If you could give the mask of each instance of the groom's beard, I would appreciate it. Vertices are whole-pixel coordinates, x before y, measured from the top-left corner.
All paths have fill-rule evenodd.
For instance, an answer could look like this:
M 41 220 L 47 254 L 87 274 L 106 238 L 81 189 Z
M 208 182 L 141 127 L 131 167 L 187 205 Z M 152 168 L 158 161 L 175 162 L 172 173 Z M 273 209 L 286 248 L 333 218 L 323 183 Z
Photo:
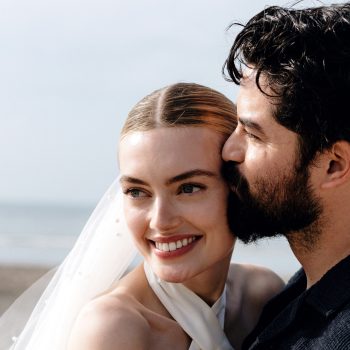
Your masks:
M 298 170 L 295 165 L 288 173 L 275 175 L 270 177 L 266 174 L 257 179 L 254 183 L 254 192 L 252 192 L 250 185 L 246 179 L 239 172 L 234 162 L 229 162 L 224 164 L 224 175 L 231 186 L 232 190 L 229 196 L 228 211 L 228 220 L 230 228 L 235 235 L 245 243 L 252 242 L 265 237 L 274 237 L 280 235 L 286 235 L 302 231 L 308 227 L 318 219 L 322 212 L 322 207 L 319 200 L 314 194 L 312 189 L 309 185 L 309 173 L 307 167 Z M 312 237 L 309 231 L 308 236 L 309 244 L 318 239 L 316 237 Z M 314 236 L 319 232 L 315 232 Z

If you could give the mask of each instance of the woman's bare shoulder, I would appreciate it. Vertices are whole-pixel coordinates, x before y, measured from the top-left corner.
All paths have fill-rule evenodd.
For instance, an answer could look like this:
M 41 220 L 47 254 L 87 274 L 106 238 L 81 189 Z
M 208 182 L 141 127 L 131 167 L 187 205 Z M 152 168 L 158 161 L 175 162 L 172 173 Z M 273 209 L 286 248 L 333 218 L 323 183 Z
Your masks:
M 149 349 L 148 345 L 150 330 L 150 326 L 142 311 L 143 307 L 139 300 L 134 295 L 128 284 L 120 283 L 114 288 L 96 298 L 83 307 L 76 321 L 71 334 L 68 350 L 92 350 L 141 349 Z
M 264 306 L 268 301 L 282 290 L 284 283 L 280 277 L 272 271 L 266 268 L 258 266 L 246 264 L 239 264 L 231 263 L 227 281 L 227 304 L 225 326 L 229 339 L 235 347 L 240 348 L 244 338 L 252 331 L 258 320 Z M 229 330 L 236 330 L 233 332 Z
M 260 308 L 269 300 L 283 289 L 285 285 L 284 281 L 273 271 L 265 267 L 248 264 L 238 264 L 232 263 L 230 267 L 228 279 L 233 281 L 232 285 L 239 283 L 245 299 L 248 298 L 251 305 L 254 305 Z
M 76 321 L 71 334 L 68 350 L 94 350 L 137 349 L 147 349 L 147 341 L 150 328 L 149 324 L 140 311 L 137 302 L 134 298 L 123 293 L 114 293 L 101 296 L 87 304 L 81 311 Z

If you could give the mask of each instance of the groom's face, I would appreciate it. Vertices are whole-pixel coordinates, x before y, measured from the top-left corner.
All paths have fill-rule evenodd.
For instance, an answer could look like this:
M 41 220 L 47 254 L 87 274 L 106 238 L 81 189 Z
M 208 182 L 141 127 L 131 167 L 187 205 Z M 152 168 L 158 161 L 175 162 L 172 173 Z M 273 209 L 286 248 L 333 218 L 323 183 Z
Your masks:
M 232 192 L 229 205 L 229 220 L 233 231 L 238 237 L 247 242 L 263 237 L 268 237 L 300 230 L 314 222 L 320 213 L 320 208 L 311 183 L 308 168 L 300 167 L 298 135 L 278 123 L 273 116 L 275 106 L 271 102 L 256 86 L 254 71 L 250 71 L 248 75 L 242 80 L 237 101 L 238 125 L 235 131 L 226 142 L 223 151 L 223 157 L 226 162 L 225 169 L 226 176 L 231 185 Z M 260 80 L 263 88 L 264 80 Z M 269 93 L 267 86 L 265 91 Z

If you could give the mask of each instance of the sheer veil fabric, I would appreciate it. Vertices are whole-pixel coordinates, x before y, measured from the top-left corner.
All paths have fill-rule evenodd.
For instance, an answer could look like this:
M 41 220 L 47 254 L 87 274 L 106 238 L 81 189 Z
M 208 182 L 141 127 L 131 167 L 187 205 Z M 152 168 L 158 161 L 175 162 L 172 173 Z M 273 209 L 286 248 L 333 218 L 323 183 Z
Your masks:
M 138 254 L 125 224 L 122 205 L 122 195 L 117 179 L 107 191 L 98 204 L 88 221 L 73 248 L 58 269 L 47 274 L 24 293 L 5 313 L 0 319 L 0 350 L 62 350 L 66 348 L 70 331 L 79 311 L 86 302 L 110 287 L 112 283 L 120 278 Z M 35 303 L 41 293 L 39 301 Z

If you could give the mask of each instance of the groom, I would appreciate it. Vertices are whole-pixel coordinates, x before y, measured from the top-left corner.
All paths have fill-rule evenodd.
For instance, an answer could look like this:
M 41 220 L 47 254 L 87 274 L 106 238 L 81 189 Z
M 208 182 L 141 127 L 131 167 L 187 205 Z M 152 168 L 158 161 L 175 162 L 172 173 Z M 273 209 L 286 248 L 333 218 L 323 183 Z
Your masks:
M 303 267 L 291 280 L 284 291 L 267 304 L 255 329 L 245 341 L 243 349 L 350 349 L 350 3 L 301 10 L 270 7 L 253 17 L 238 35 L 232 47 L 225 67 L 231 79 L 240 86 L 237 102 L 238 112 L 238 127 L 224 145 L 223 158 L 227 161 L 226 174 L 232 186 L 230 221 L 233 231 L 243 242 L 251 242 L 261 238 L 285 235 L 293 252 Z

